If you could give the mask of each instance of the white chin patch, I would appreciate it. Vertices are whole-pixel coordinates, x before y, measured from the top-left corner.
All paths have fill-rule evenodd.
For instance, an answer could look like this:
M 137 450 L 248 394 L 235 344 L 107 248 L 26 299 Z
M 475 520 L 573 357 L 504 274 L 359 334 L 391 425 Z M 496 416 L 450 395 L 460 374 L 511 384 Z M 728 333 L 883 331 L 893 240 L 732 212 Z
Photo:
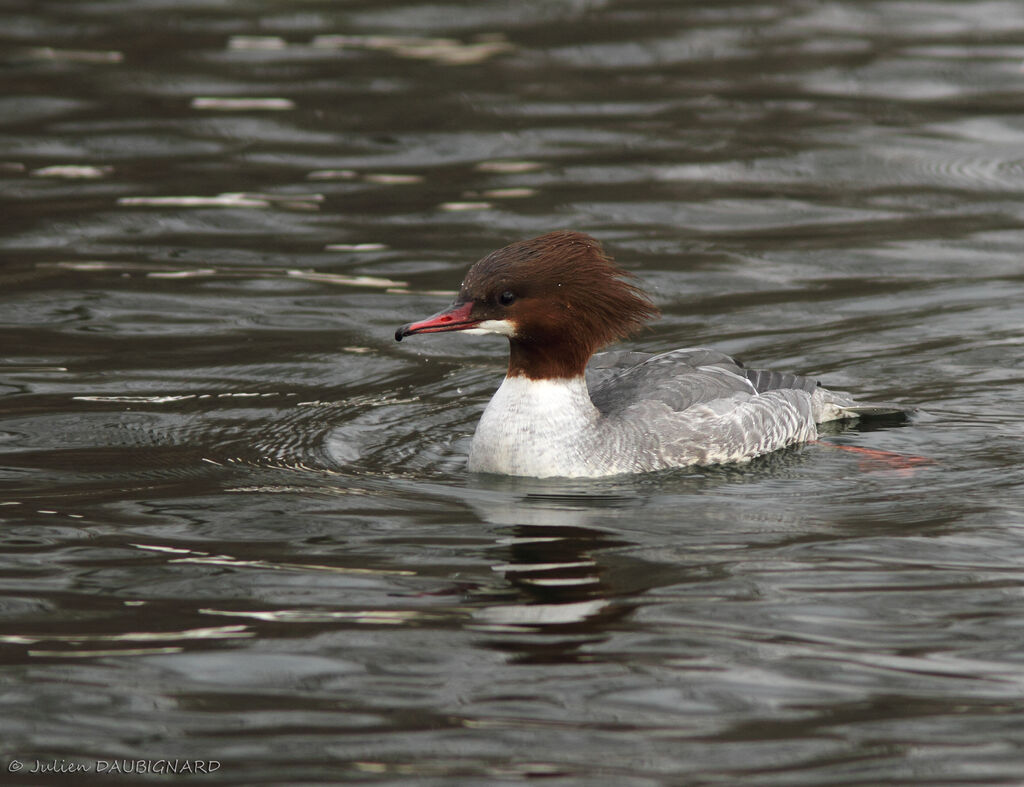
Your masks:
M 463 333 L 476 335 L 495 334 L 505 335 L 510 337 L 515 335 L 515 326 L 510 320 L 485 320 L 478 324 L 476 327 L 464 330 Z

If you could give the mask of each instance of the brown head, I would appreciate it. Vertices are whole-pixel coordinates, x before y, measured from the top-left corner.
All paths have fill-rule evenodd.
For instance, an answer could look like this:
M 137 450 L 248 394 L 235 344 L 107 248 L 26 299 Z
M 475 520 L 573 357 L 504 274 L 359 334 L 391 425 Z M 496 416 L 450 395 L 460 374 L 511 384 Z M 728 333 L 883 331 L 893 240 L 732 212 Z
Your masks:
M 424 320 L 405 325 L 396 331 L 396 341 L 413 334 L 448 331 L 506 334 L 510 342 L 509 375 L 522 375 L 534 379 L 580 376 L 594 351 L 636 330 L 659 312 L 642 291 L 622 279 L 629 275 L 616 266 L 593 237 L 578 232 L 558 231 L 525 241 L 519 241 L 494 252 L 471 267 L 452 306 Z

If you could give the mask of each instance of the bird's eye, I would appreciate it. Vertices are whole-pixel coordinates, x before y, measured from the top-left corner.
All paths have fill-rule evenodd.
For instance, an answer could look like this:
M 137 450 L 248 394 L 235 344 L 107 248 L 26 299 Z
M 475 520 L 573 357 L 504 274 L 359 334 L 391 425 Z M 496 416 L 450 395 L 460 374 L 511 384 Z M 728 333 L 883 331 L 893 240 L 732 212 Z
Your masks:
M 507 290 L 502 292 L 498 299 L 500 305 L 505 306 L 509 306 L 516 300 L 516 296 L 511 290 Z

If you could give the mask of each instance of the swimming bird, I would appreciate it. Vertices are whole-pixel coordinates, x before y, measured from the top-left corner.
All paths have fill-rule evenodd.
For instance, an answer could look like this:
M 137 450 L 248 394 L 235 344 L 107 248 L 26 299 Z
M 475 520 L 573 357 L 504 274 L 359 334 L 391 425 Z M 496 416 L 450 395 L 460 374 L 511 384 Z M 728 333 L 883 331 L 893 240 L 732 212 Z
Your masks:
M 576 231 L 559 231 L 511 244 L 484 257 L 470 268 L 452 305 L 433 315 L 396 329 L 396 341 L 417 334 L 459 331 L 470 334 L 497 334 L 508 338 L 510 353 L 506 376 L 481 416 L 469 449 L 469 471 L 533 477 L 599 477 L 697 465 L 740 462 L 818 437 L 817 424 L 835 420 L 899 413 L 898 407 L 856 404 L 848 395 L 824 388 L 812 377 L 747 368 L 724 353 L 705 348 L 684 348 L 656 354 L 624 351 L 594 354 L 601 348 L 632 333 L 659 313 L 649 298 L 604 251 L 596 239 Z

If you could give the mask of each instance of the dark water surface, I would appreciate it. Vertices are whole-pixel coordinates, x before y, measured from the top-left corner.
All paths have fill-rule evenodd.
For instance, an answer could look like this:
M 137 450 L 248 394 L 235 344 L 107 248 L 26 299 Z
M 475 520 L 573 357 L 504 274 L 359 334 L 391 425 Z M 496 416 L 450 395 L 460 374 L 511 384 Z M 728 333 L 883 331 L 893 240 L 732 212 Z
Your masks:
M 537 776 L 554 785 L 756 784 L 760 785 L 1021 784 L 1024 769 L 1024 5 L 1018 2 L 456 2 L 8 1 L 0 12 L 0 537 L 0 736 L 5 780 L 105 784 L 122 761 L 214 760 L 220 769 L 187 783 L 517 784 Z M 394 327 L 444 306 L 468 264 L 495 247 L 560 227 L 592 232 L 653 294 L 665 317 L 626 346 L 655 350 L 708 343 L 754 364 L 823 376 L 834 387 L 923 408 L 910 425 L 858 425 L 748 465 L 570 484 L 469 476 L 463 469 L 469 434 L 503 371 L 505 348 L 495 337 L 429 336 L 395 345 Z M 86 768 L 75 776 L 29 774 L 38 761 Z M 902 464 L 836 446 L 901 453 Z

